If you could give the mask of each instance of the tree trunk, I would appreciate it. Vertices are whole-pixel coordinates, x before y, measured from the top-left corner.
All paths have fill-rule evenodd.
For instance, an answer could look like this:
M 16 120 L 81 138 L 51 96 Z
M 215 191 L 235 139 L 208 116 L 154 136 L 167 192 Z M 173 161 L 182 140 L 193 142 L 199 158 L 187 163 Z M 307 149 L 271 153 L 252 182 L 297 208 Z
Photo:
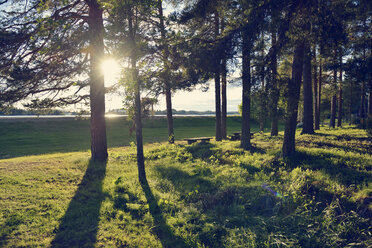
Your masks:
M 318 130 L 319 130 L 320 126 L 320 121 L 321 103 L 321 99 L 322 75 L 322 58 L 320 53 L 319 58 L 319 76 L 318 87 L 317 102 L 316 115 L 317 115 L 315 123 L 315 129 Z
M 361 124 L 362 128 L 366 128 L 366 118 L 365 101 L 365 83 L 366 82 L 362 81 L 361 90 L 361 107 L 360 112 L 361 120 Z
M 336 93 L 337 77 L 337 71 L 338 70 L 334 69 L 334 89 L 333 94 L 331 100 L 331 115 L 330 120 L 329 127 L 335 128 L 336 109 L 337 99 Z
M 134 83 L 135 89 L 135 120 L 136 136 L 137 156 L 137 160 L 138 174 L 139 180 L 141 184 L 146 182 L 146 177 L 144 159 L 143 147 L 142 124 L 142 118 L 141 114 L 142 110 L 141 103 L 141 98 L 140 83 L 138 80 L 138 71 L 136 66 L 137 60 L 137 51 L 135 37 L 135 31 L 133 27 L 133 20 L 134 16 L 131 8 L 130 8 L 127 16 L 129 31 L 129 37 L 132 48 L 131 57 L 131 61 L 132 79 Z
M 315 124 L 319 123 L 319 115 L 317 110 L 318 102 L 318 87 L 317 66 L 316 47 L 314 46 L 313 52 L 314 56 L 313 69 L 314 70 L 313 77 L 313 85 L 314 95 L 313 100 L 314 98 L 314 105 L 313 103 L 314 109 L 314 130 L 318 130 L 319 128 L 319 124 L 318 126 Z
M 340 67 L 339 84 L 339 91 L 338 108 L 338 112 L 337 127 L 341 127 L 342 125 L 342 110 L 343 96 L 342 79 L 342 55 L 340 58 Z
M 251 85 L 250 64 L 250 60 L 251 46 L 249 38 L 249 34 L 247 31 L 243 31 L 242 34 L 242 92 L 242 115 L 241 146 L 244 150 L 248 150 L 251 148 L 250 135 L 250 101 Z
M 227 139 L 227 65 L 226 48 L 226 44 L 224 44 L 223 47 L 223 51 L 221 67 L 221 94 L 222 100 L 221 129 L 221 134 L 223 139 Z M 221 20 L 221 32 L 222 30 L 223 32 L 225 23 L 223 17 Z
M 108 155 L 107 150 L 106 130 L 105 119 L 105 97 L 104 76 L 101 67 L 102 58 L 104 57 L 104 48 L 103 37 L 104 29 L 102 15 L 102 10 L 96 1 L 91 1 L 89 5 L 89 18 L 90 42 L 91 51 L 90 52 L 90 98 L 91 118 L 90 122 L 91 142 L 91 155 L 93 159 L 103 161 L 107 160 Z
M 260 104 L 259 123 L 260 128 L 260 132 L 264 132 L 265 120 L 266 99 L 265 92 L 265 78 L 264 65 L 261 69 L 261 81 Z M 262 59 L 264 56 L 263 49 L 262 49 L 261 53 Z M 262 35 L 263 37 L 263 34 Z
M 158 0 L 158 8 L 160 23 L 160 29 L 163 48 L 163 55 L 164 75 L 164 84 L 165 88 L 166 104 L 167 119 L 168 131 L 168 142 L 172 144 L 174 143 L 174 131 L 173 122 L 172 103 L 172 99 L 171 86 L 169 80 L 170 80 L 169 75 L 169 63 L 168 59 L 169 55 L 168 45 L 166 39 L 166 35 L 164 21 L 163 9 L 162 4 L 162 0 Z
M 298 107 L 299 100 L 300 94 L 301 83 L 303 68 L 304 46 L 303 41 L 297 41 L 295 45 L 293 60 L 292 69 L 292 78 L 289 83 L 288 87 L 287 108 L 286 118 L 285 123 L 285 127 L 284 138 L 282 150 L 283 157 L 288 157 L 292 156 L 295 152 L 295 138 L 297 121 Z
M 216 125 L 216 141 L 220 141 L 222 140 L 221 129 L 221 99 L 220 78 L 220 56 L 217 55 L 216 64 L 216 70 L 214 74 L 215 86 L 215 105 Z M 217 10 L 215 13 L 215 35 L 216 39 L 219 34 L 219 18 Z
M 278 134 L 278 108 L 279 92 L 277 80 L 277 60 L 276 39 L 276 33 L 274 30 L 272 33 L 272 47 L 275 47 L 274 48 L 271 59 L 271 87 L 272 96 L 270 97 L 272 102 L 271 107 L 271 136 L 277 136 Z
M 303 72 L 303 95 L 304 99 L 303 114 L 303 127 L 302 134 L 312 134 L 314 133 L 313 122 L 313 116 L 312 89 L 311 66 L 311 56 L 310 45 L 306 44 L 304 49 Z
M 352 112 L 353 102 L 353 85 L 351 79 L 350 82 L 350 96 L 349 111 L 349 125 L 353 124 Z

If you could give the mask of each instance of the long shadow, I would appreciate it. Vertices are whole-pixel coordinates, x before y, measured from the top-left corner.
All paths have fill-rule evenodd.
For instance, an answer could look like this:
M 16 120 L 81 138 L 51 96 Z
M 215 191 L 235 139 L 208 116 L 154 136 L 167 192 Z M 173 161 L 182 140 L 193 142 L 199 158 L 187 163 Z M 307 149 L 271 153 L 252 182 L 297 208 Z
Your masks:
M 105 196 L 102 190 L 102 186 L 106 171 L 106 162 L 100 162 L 91 160 L 83 178 L 77 190 L 75 195 L 71 201 L 65 214 L 61 221 L 59 228 L 56 231 L 56 235 L 51 244 L 52 247 L 93 247 L 96 242 L 96 237 L 98 228 L 100 208 Z
M 200 188 L 198 190 L 202 193 L 208 192 L 209 193 L 213 193 L 217 191 L 217 187 L 210 182 L 210 181 L 203 178 L 199 174 L 191 175 L 175 167 L 165 167 L 159 166 L 155 168 L 157 172 L 159 172 L 161 177 L 170 180 L 177 190 L 184 195 L 185 195 L 193 191 L 196 187 Z
M 185 247 L 189 247 L 182 238 L 175 235 L 167 223 L 165 218 L 162 213 L 161 209 L 158 204 L 156 198 L 153 194 L 147 180 L 143 182 L 142 181 L 141 186 L 145 194 L 147 201 L 149 205 L 149 210 L 154 220 L 155 226 L 154 231 L 164 247 L 172 247 L 178 248 Z
M 301 145 L 307 147 L 305 146 L 309 144 L 314 145 L 319 148 L 326 148 L 324 149 L 330 148 L 334 148 L 343 150 L 348 152 L 352 152 L 362 154 L 368 154 L 372 152 L 372 145 L 367 145 L 363 147 L 353 147 L 345 145 L 336 145 L 330 142 L 320 141 L 315 141 L 311 142 L 305 141 L 298 141 L 297 144 L 301 146 Z
M 0 247 L 6 247 L 7 243 L 7 237 L 11 235 L 14 231 L 18 229 L 19 225 L 20 225 L 24 222 L 19 214 L 15 213 L 13 213 L 8 216 L 7 217 L 4 223 L 0 225 Z
M 363 171 L 360 171 L 355 168 L 350 167 L 342 162 L 336 164 L 331 158 L 338 158 L 342 159 L 344 157 L 335 155 L 327 154 L 324 156 L 314 155 L 304 152 L 297 151 L 295 155 L 287 161 L 292 166 L 304 166 L 311 169 L 318 170 L 322 170 L 331 176 L 340 183 L 346 186 L 350 186 L 352 184 L 358 185 L 366 182 L 368 183 L 372 181 L 372 177 L 371 174 Z
M 208 161 L 211 156 L 216 154 L 216 151 L 215 151 L 211 149 L 216 147 L 216 145 L 215 144 L 209 143 L 204 144 L 202 143 L 199 143 L 189 146 L 186 147 L 186 151 L 190 153 L 194 159 L 201 159 L 207 161 Z

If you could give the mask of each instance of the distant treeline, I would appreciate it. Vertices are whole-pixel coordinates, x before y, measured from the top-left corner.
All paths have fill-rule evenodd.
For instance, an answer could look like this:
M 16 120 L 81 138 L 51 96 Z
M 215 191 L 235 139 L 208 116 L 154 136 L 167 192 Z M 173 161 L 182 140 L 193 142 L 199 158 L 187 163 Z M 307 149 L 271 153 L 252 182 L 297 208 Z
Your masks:
M 9 108 L 11 109 L 1 110 L 0 111 L 0 115 L 55 115 L 74 114 L 65 111 L 54 109 L 33 110 L 22 109 L 14 108 Z

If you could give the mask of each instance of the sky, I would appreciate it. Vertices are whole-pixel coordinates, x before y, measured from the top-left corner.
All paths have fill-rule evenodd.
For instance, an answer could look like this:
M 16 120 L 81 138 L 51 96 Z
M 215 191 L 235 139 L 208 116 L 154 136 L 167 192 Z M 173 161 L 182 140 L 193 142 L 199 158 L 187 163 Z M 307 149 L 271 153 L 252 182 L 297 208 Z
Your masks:
M 211 83 L 209 88 L 207 92 L 202 91 L 200 86 L 197 86 L 194 90 L 190 92 L 184 91 L 178 91 L 173 94 L 172 99 L 172 108 L 178 110 L 184 110 L 191 111 L 189 110 L 200 111 L 215 111 L 215 92 L 214 83 Z M 242 93 L 241 86 L 232 86 L 230 85 L 227 89 L 227 112 L 238 112 L 238 106 L 241 102 Z M 111 109 L 116 109 L 123 108 L 122 97 L 112 94 L 106 94 L 106 108 L 108 112 Z M 155 110 L 166 110 L 165 96 L 162 96 L 158 98 L 159 102 L 155 107 L 154 105 Z
M 209 83 L 209 87 L 207 91 L 202 91 L 202 86 L 197 86 L 191 91 L 178 91 L 173 94 L 172 99 L 172 108 L 178 110 L 215 111 L 215 91 L 214 82 L 213 80 Z M 241 102 L 242 96 L 242 90 L 241 86 L 234 84 L 229 84 L 227 88 L 227 112 L 238 112 L 238 106 Z M 113 60 L 108 60 L 103 63 L 102 68 L 104 72 L 105 80 L 105 86 L 108 87 L 116 84 L 120 75 L 120 66 Z M 106 94 L 106 111 L 123 108 L 122 97 L 117 94 Z M 159 102 L 155 107 L 154 105 L 155 110 L 166 110 L 165 96 L 160 96 L 158 100 Z M 240 76 L 235 73 L 233 77 L 238 77 Z

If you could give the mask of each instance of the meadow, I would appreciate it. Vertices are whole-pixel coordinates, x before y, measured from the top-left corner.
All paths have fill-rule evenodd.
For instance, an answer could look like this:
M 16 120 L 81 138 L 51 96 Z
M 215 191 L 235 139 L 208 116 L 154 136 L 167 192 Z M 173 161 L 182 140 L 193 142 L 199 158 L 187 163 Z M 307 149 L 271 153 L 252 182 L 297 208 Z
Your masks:
M 58 152 L 69 152 L 86 150 L 90 149 L 90 138 L 89 119 L 49 120 L 39 120 L 28 121 L 0 122 L 0 158 L 6 158 L 27 155 L 44 154 Z M 215 136 L 214 122 L 214 117 L 176 117 L 174 120 L 175 136 L 176 140 L 181 140 L 185 138 L 205 136 Z M 108 147 L 115 147 L 126 146 L 135 141 L 135 132 L 130 132 L 134 122 L 128 120 L 124 117 L 119 117 L 115 118 L 106 118 Z M 145 143 L 150 143 L 163 141 L 167 141 L 167 123 L 166 118 L 158 118 L 153 119 L 149 118 L 143 120 L 143 135 Z M 241 130 L 241 117 L 228 117 L 228 134 Z M 257 131 L 259 126 L 253 125 L 252 130 Z
M 145 149 L 146 169 L 148 184 L 141 186 L 138 182 L 134 145 L 123 147 L 125 134 L 119 134 L 124 128 L 109 121 L 108 128 L 110 149 L 107 163 L 92 162 L 85 143 L 80 141 L 89 134 L 83 133 L 84 122 L 72 127 L 65 124 L 63 135 L 74 132 L 69 139 L 79 143 L 75 145 L 63 142 L 66 137 L 55 138 L 56 143 L 43 146 L 47 154 L 24 156 L 14 148 L 10 158 L 0 160 L 0 247 L 322 247 L 371 247 L 372 175 L 372 143 L 365 131 L 352 126 L 333 129 L 323 128 L 314 135 L 297 135 L 298 154 L 290 160 L 283 160 L 280 155 L 283 132 L 277 137 L 270 137 L 268 133 L 256 133 L 252 141 L 254 147 L 250 152 L 239 149 L 239 141 L 212 142 L 205 144 L 196 143 L 189 145 L 180 140 L 173 145 L 156 141 L 156 137 L 163 129 L 158 121 L 148 120 L 145 126 L 148 132 L 153 134 L 153 139 L 148 137 Z M 214 129 L 213 118 L 202 119 L 176 121 L 176 135 L 184 128 L 183 136 L 212 136 Z M 46 139 L 41 132 L 26 137 L 36 146 Z M 229 118 L 231 131 L 239 130 L 239 119 Z M 31 142 L 25 149 L 29 154 L 42 152 L 41 148 L 31 148 Z M 4 147 L 12 148 L 10 140 L 7 146 L 1 143 L 4 157 Z M 19 123 L 19 125 L 37 125 L 32 123 Z M 6 124 L 2 124 L 2 133 Z M 84 151 L 71 152 L 80 149 Z

